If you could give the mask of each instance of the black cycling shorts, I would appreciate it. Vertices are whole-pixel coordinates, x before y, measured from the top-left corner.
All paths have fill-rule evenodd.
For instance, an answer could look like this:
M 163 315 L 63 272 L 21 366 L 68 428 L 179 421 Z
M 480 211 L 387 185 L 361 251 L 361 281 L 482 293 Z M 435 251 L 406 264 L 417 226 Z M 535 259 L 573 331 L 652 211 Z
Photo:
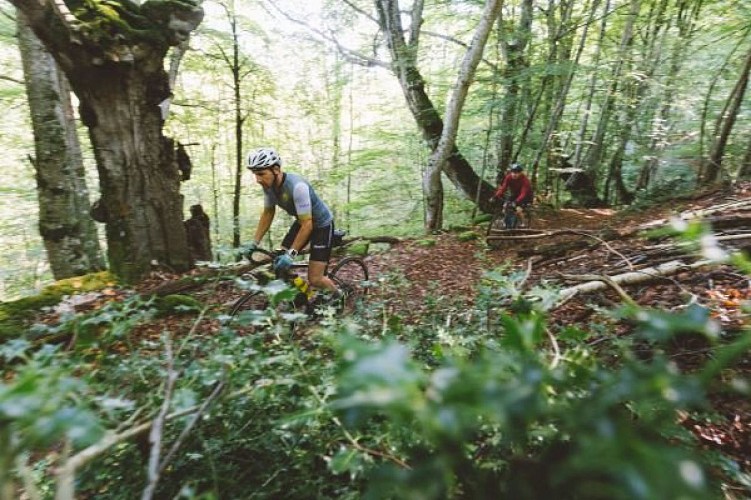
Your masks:
M 332 249 L 334 226 L 333 222 L 326 226 L 318 228 L 314 227 L 311 233 L 309 241 L 310 245 L 310 261 L 328 262 L 330 258 Z M 282 243 L 282 247 L 287 249 L 291 247 L 301 227 L 298 221 L 295 221 L 290 228 Z

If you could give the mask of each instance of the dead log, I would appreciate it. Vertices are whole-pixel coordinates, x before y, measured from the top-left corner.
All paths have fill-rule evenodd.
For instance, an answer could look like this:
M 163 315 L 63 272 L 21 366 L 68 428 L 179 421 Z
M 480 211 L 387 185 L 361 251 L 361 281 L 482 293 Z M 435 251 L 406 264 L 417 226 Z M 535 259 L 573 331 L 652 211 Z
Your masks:
M 605 277 L 594 275 L 563 275 L 565 278 L 575 280 L 587 279 L 588 281 L 585 283 L 563 289 L 559 293 L 560 296 L 559 305 L 574 297 L 575 295 L 583 293 L 588 293 L 605 289 L 609 286 L 608 280 L 621 286 L 645 283 L 657 279 L 672 275 L 684 270 L 696 268 L 711 264 L 711 261 L 703 260 L 688 264 L 680 260 L 673 260 L 666 263 L 636 271 L 632 271 L 614 276 L 610 277 Z
M 243 274 L 251 271 L 262 264 L 249 263 L 229 268 L 227 267 L 217 268 L 208 268 L 200 270 L 188 276 L 184 276 L 174 280 L 166 281 L 152 288 L 144 290 L 141 295 L 145 297 L 156 296 L 163 296 L 175 294 L 180 294 L 200 288 L 209 281 L 218 281 L 232 279 Z
M 542 257 L 537 263 L 563 256 L 571 252 L 584 249 L 592 250 L 601 244 L 597 242 L 591 242 L 587 240 L 576 240 L 574 241 L 542 245 L 532 248 L 521 249 L 517 254 L 521 257 L 528 257 L 538 255 Z

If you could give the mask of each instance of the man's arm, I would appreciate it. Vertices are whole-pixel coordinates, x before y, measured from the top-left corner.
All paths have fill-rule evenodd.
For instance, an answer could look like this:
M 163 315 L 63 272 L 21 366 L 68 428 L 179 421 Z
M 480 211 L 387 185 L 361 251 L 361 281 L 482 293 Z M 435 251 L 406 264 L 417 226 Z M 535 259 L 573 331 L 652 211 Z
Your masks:
M 496 198 L 501 199 L 504 194 L 508 187 L 508 186 L 510 179 L 510 175 L 507 174 L 504 178 L 500 187 L 498 187 L 498 188 L 492 198 Z
M 300 229 L 297 234 L 290 248 L 298 252 L 300 252 L 309 240 L 313 227 L 313 222 L 312 217 L 308 216 L 306 217 L 299 217 L 298 222 L 300 225 Z
M 525 175 L 522 179 L 520 192 L 516 199 L 516 203 L 521 203 L 527 196 L 531 194 L 532 188 L 529 180 Z
M 275 215 L 275 207 L 265 207 L 259 220 L 256 230 L 254 239 L 256 243 L 260 243 L 263 237 L 267 232 L 271 225 Z

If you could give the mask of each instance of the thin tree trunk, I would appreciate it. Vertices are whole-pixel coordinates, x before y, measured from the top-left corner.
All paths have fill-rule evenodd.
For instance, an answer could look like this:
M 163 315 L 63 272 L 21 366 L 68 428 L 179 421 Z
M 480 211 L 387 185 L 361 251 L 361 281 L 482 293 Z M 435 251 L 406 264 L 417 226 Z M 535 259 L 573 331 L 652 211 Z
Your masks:
M 647 37 L 644 45 L 646 49 L 642 64 L 648 66 L 643 72 L 637 66 L 637 72 L 645 74 L 643 78 L 627 80 L 626 85 L 622 94 L 624 98 L 620 106 L 620 114 L 621 118 L 618 129 L 618 133 L 614 134 L 617 139 L 611 160 L 606 183 L 605 194 L 606 202 L 610 197 L 609 189 L 612 184 L 615 192 L 615 202 L 629 204 L 633 201 L 634 195 L 627 189 L 622 176 L 622 167 L 626 152 L 626 147 L 632 137 L 633 130 L 637 125 L 637 117 L 642 105 L 648 86 L 648 82 L 652 81 L 657 70 L 662 64 L 662 49 L 665 44 L 665 39 L 671 27 L 671 21 L 665 17 L 669 0 L 662 0 L 657 4 L 652 6 L 654 10 L 650 12 L 649 19 L 653 21 L 651 28 L 647 30 Z M 627 74 L 634 74 L 633 61 L 625 61 Z
M 518 24 L 514 29 L 512 21 L 505 23 L 500 14 L 498 19 L 499 31 L 504 31 L 506 24 L 512 27 L 509 34 L 500 33 L 500 45 L 506 65 L 503 74 L 506 91 L 501 104 L 501 116 L 499 121 L 500 133 L 497 170 L 499 174 L 506 171 L 514 159 L 514 131 L 519 120 L 520 100 L 520 79 L 529 66 L 525 54 L 526 48 L 531 37 L 532 14 L 533 4 L 532 0 L 523 0 Z
M 440 116 L 425 90 L 425 83 L 417 65 L 416 59 L 419 31 L 417 27 L 421 22 L 421 2 L 415 2 L 412 17 L 411 37 L 409 43 L 405 40 L 398 0 L 374 0 L 381 28 L 383 30 L 392 60 L 392 68 L 399 81 L 408 106 L 430 150 L 435 149 L 442 134 L 443 124 Z M 493 187 L 479 178 L 465 158 L 461 154 L 455 146 L 448 156 L 444 171 L 448 178 L 460 191 L 464 196 L 471 200 L 475 198 L 479 182 L 481 191 L 480 208 L 486 212 L 492 209 L 487 200 L 492 195 Z
M 656 173 L 663 152 L 668 143 L 667 134 L 670 128 L 670 120 L 675 89 L 675 82 L 678 74 L 686 58 L 686 54 L 694 32 L 694 28 L 704 0 L 679 0 L 678 11 L 676 15 L 679 32 L 678 38 L 674 41 L 670 57 L 669 68 L 663 86 L 665 90 L 659 111 L 653 122 L 649 151 L 644 164 L 640 170 L 636 187 L 636 191 L 646 189 Z
M 708 160 L 703 166 L 699 182 L 702 185 L 712 184 L 718 180 L 720 172 L 722 159 L 724 155 L 726 145 L 736 120 L 748 85 L 749 73 L 751 70 L 751 49 L 746 56 L 742 70 L 738 80 L 734 88 L 727 101 L 727 113 L 721 117 L 722 124 L 715 136 Z
M 633 30 L 636 19 L 638 15 L 641 0 L 631 0 L 629 14 L 622 34 L 620 46 L 617 57 L 617 61 L 611 75 L 611 82 L 602 107 L 602 112 L 596 130 L 591 139 L 591 145 L 584 162 L 586 170 L 596 178 L 596 172 L 600 165 L 605 149 L 604 139 L 614 106 L 615 95 L 618 88 L 624 62 L 628 55 L 628 50 L 632 43 L 633 37 Z
M 232 77 L 235 148 L 235 171 L 233 193 L 233 209 L 232 213 L 233 231 L 232 248 L 238 248 L 241 243 L 241 227 L 240 214 L 242 187 L 242 176 L 244 168 L 243 153 L 243 130 L 244 118 L 242 108 L 242 66 L 240 60 L 240 53 L 236 13 L 227 6 L 223 5 L 231 29 L 232 41 L 232 51 L 231 58 L 222 52 L 226 63 L 229 67 Z
M 480 60 L 491 29 L 502 5 L 502 0 L 488 0 L 470 46 L 464 57 L 454 89 L 446 107 L 445 122 L 440 139 L 436 148 L 429 160 L 423 182 L 423 187 L 426 194 L 426 215 L 425 226 L 427 231 L 440 230 L 442 226 L 443 198 L 442 191 L 440 187 L 442 170 L 450 153 L 454 148 L 462 110 L 471 83 Z
M 601 54 L 601 49 L 604 43 L 607 21 L 610 10 L 610 0 L 606 0 L 603 10 L 602 18 L 598 40 L 595 46 L 595 53 L 592 66 L 593 68 L 591 77 L 585 106 L 582 119 L 577 136 L 576 146 L 572 163 L 575 166 L 579 166 L 583 149 L 584 141 L 587 131 L 588 121 L 592 111 L 592 105 L 597 87 L 598 78 L 597 77 Z
M 588 28 L 592 21 L 600 0 L 593 0 L 588 19 L 584 26 L 577 52 L 565 81 L 560 89 L 556 104 L 554 109 L 550 116 L 542 139 L 542 143 L 537 150 L 532 166 L 533 172 L 536 172 L 543 154 L 547 149 L 553 135 L 557 129 L 561 116 L 562 116 L 568 95 L 576 70 L 587 39 Z M 550 188 L 549 181 L 546 184 L 546 188 Z M 545 177 L 549 180 L 549 175 Z
M 24 15 L 19 11 L 17 15 L 19 46 L 23 63 L 29 105 L 35 141 L 35 156 L 32 162 L 36 172 L 39 201 L 39 227 L 54 279 L 61 279 L 103 269 L 104 265 L 100 250 L 96 228 L 90 214 L 90 204 L 83 163 L 70 96 L 70 89 L 67 81 L 54 60 L 28 26 Z
M 749 140 L 747 148 L 742 161 L 740 169 L 738 173 L 738 179 L 751 179 L 751 135 L 749 135 Z

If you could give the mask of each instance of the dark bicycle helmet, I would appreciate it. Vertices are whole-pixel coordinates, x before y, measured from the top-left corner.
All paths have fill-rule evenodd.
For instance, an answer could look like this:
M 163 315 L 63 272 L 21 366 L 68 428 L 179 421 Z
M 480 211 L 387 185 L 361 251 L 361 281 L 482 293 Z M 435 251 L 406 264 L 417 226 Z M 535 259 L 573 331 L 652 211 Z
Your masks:
M 522 165 L 518 163 L 514 163 L 510 168 L 510 172 L 521 172 L 523 171 L 523 167 Z
M 246 167 L 252 171 L 258 171 L 270 168 L 274 166 L 282 166 L 282 159 L 273 148 L 260 148 L 248 154 Z

